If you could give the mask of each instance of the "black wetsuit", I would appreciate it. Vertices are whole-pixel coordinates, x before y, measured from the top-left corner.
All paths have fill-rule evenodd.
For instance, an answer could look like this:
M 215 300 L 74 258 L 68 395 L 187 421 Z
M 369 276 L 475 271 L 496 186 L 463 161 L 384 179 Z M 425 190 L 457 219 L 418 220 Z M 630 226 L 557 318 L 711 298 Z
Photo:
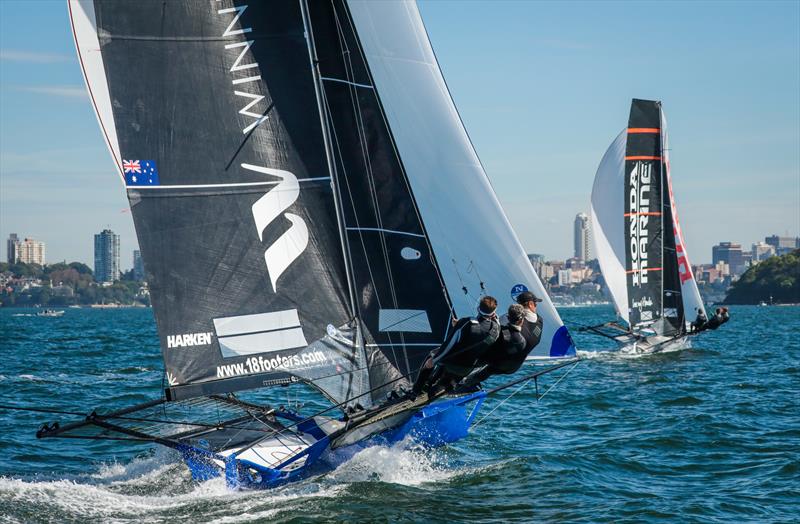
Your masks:
M 543 324 L 543 318 L 538 314 L 536 322 L 530 322 L 526 317 L 520 327 L 510 326 L 503 326 L 501 335 L 496 342 L 478 362 L 483 366 L 466 378 L 463 385 L 464 388 L 469 388 L 478 384 L 492 375 L 499 374 L 513 374 L 520 368 L 529 354 L 541 339 Z
M 703 331 L 706 327 L 707 322 L 707 318 L 704 313 L 700 311 L 697 316 L 695 321 L 691 325 L 693 332 L 698 332 Z
M 498 338 L 500 333 L 500 326 L 496 317 L 489 317 L 481 316 L 476 319 L 464 318 L 458 320 L 447 340 L 438 349 L 431 353 L 434 365 L 432 368 L 422 368 L 413 387 L 413 393 L 418 394 L 427 386 L 432 388 L 439 385 L 449 387 L 466 376 L 474 369 L 476 362 Z
M 526 350 L 527 342 L 521 331 L 521 326 L 506 325 L 502 327 L 501 333 L 497 340 L 479 361 L 482 365 L 479 369 L 472 373 L 464 380 L 463 387 L 469 388 L 483 381 L 490 376 L 496 374 L 512 374 L 520 368 L 528 354 Z
M 539 342 L 542 336 L 543 322 L 542 316 L 537 314 L 537 318 L 536 322 L 530 322 L 526 317 L 523 321 L 521 332 L 526 341 L 525 352 L 526 350 L 526 357 L 530 352 Z
M 705 329 L 709 329 L 714 330 L 729 320 L 730 316 L 727 312 L 722 312 L 714 315 L 705 325 Z

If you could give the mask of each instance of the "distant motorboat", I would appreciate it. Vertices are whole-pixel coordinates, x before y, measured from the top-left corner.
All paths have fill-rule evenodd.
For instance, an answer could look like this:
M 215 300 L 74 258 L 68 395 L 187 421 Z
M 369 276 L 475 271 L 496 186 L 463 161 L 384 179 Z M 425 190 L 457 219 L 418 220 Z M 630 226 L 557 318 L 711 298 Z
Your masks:
M 64 310 L 57 310 L 45 309 L 42 311 L 37 312 L 36 316 L 43 317 L 59 317 L 64 315 Z

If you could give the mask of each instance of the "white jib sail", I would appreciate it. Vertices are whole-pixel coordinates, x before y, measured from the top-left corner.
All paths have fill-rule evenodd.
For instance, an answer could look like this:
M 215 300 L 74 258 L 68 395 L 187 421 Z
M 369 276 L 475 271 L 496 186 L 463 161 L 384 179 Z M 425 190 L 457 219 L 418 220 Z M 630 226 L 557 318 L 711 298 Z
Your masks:
M 438 65 L 417 7 L 413 1 L 381 2 L 349 0 L 349 6 L 391 129 L 424 222 L 445 283 L 458 316 L 474 316 L 482 282 L 486 293 L 497 297 L 501 312 L 512 302 L 511 290 L 521 284 L 542 298 L 538 309 L 544 320 L 543 340 L 532 353 L 532 357 L 556 357 L 574 354 L 574 347 L 565 328 L 500 205 L 458 114 Z
M 627 130 L 623 130 L 610 146 L 604 155 L 596 172 L 591 199 L 592 239 L 604 279 L 613 299 L 618 314 L 625 322 L 629 322 L 628 297 L 625 268 L 626 252 L 624 229 L 625 225 L 624 216 L 625 211 L 624 200 L 624 173 Z

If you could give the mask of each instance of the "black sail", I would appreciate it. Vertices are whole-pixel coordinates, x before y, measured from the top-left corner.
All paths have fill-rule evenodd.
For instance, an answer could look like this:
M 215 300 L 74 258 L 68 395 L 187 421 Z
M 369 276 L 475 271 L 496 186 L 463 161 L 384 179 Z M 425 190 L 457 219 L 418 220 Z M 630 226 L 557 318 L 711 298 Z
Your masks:
M 308 2 L 311 31 L 315 41 L 325 116 L 328 123 L 334 168 L 353 276 L 355 301 L 362 324 L 370 366 L 370 377 L 373 388 L 416 373 L 426 355 L 442 342 L 450 325 L 451 307 L 407 178 L 356 30 L 347 5 L 343 0 Z M 385 392 L 378 388 L 375 392 L 376 397 Z
M 80 53 L 82 37 L 99 40 L 106 87 L 84 63 L 84 71 L 112 152 L 118 153 L 145 266 L 150 277 L 150 290 L 172 399 L 262 386 L 304 378 L 332 376 L 364 368 L 363 352 L 353 334 L 353 309 L 350 303 L 344 258 L 300 3 L 294 2 L 171 1 L 147 0 L 124 2 L 96 0 L 93 6 L 96 35 L 81 35 L 80 23 L 73 23 Z M 103 115 L 101 89 L 106 88 L 113 111 L 113 122 Z M 334 401 L 341 394 L 321 387 Z M 84 51 L 82 61 L 92 60 Z
M 368 404 L 415 373 L 428 353 L 446 338 L 453 309 L 347 3 L 342 0 L 318 2 L 251 2 L 235 0 L 169 2 L 96 0 L 69 4 L 79 55 L 102 130 L 126 186 L 150 287 L 169 384 L 168 397 L 178 399 L 303 380 L 314 385 L 335 402 Z
M 624 181 L 625 201 L 624 225 L 626 246 L 626 275 L 630 324 L 634 326 L 653 323 L 662 317 L 663 299 L 663 242 L 662 147 L 660 117 L 660 108 L 657 102 L 633 99 L 630 112 L 625 157 L 625 177 Z
M 660 334 L 669 335 L 675 334 L 683 329 L 685 318 L 681 281 L 679 258 L 676 246 L 676 236 L 673 232 L 672 226 L 673 222 L 673 214 L 672 207 L 669 202 L 667 172 L 663 169 L 662 183 L 662 195 L 664 200 L 662 208 L 663 216 L 663 223 L 666 229 L 663 244 L 663 269 L 662 273 L 663 295 L 663 313 L 662 322 L 655 328 Z

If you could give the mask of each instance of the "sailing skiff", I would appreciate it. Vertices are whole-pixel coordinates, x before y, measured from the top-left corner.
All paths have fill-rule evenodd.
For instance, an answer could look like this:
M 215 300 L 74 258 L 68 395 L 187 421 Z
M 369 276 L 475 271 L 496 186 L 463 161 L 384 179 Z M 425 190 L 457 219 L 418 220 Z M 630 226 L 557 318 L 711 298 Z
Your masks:
M 651 352 L 680 347 L 693 335 L 692 324 L 699 315 L 706 316 L 705 310 L 691 266 L 679 221 L 671 180 L 667 126 L 661 102 L 635 99 L 631 103 L 628 125 L 617 137 L 605 153 L 596 172 L 591 199 L 592 241 L 604 279 L 612 297 L 619 320 L 585 328 L 599 335 L 613 339 L 621 348 L 638 352 Z
M 543 336 L 532 356 L 563 361 L 575 356 L 575 347 L 500 206 L 451 99 L 415 3 L 348 0 L 251 2 L 244 1 L 68 0 L 79 59 L 100 127 L 128 196 L 148 281 L 165 368 L 166 387 L 162 398 L 121 410 L 99 409 L 77 423 L 43 425 L 39 437 L 115 438 L 161 444 L 179 450 L 197 480 L 225 475 L 229 486 L 271 487 L 335 465 L 363 446 L 411 438 L 434 447 L 464 437 L 487 393 L 386 402 L 387 397 L 407 389 L 428 353 L 446 340 L 453 318 L 474 315 L 479 296 L 492 292 L 506 308 L 510 291 L 531 290 L 542 298 Z M 308 415 L 247 400 L 239 393 L 306 385 L 327 398 L 330 407 Z

